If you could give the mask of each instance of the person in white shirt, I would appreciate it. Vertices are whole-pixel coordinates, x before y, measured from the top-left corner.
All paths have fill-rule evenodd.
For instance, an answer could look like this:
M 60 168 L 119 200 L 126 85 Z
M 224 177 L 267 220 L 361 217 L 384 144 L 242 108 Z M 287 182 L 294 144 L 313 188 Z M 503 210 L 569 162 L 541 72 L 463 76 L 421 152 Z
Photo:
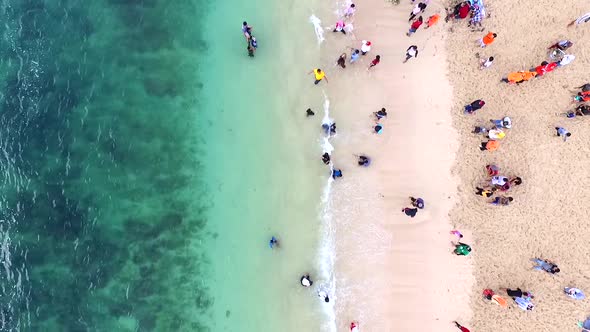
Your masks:
M 482 70 L 490 67 L 492 64 L 494 60 L 494 57 L 490 57 L 487 59 L 480 59 L 480 70 Z
M 372 45 L 370 41 L 363 40 L 362 42 L 361 49 L 361 53 L 362 55 L 366 55 L 371 49 L 371 45 Z
M 346 10 L 344 16 L 345 18 L 349 18 L 353 16 L 356 10 L 355 4 L 353 2 Z
M 402 62 L 405 63 L 410 59 L 410 58 L 419 56 L 418 55 L 418 49 L 416 45 L 411 45 L 407 50 L 406 55 L 406 59 Z
M 571 54 L 567 54 L 558 62 L 557 63 L 558 66 L 563 66 L 568 64 L 572 62 L 575 58 L 575 56 Z

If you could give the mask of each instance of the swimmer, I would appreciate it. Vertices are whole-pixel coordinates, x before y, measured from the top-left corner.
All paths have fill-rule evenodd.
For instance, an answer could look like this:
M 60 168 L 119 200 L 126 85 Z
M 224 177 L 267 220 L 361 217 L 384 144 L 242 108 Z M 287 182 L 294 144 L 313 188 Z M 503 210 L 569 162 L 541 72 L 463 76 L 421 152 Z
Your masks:
M 279 242 L 273 235 L 269 242 L 269 247 L 272 249 L 274 249 L 274 247 L 279 247 Z
M 339 178 L 343 176 L 342 171 L 339 169 L 334 169 L 332 172 L 332 178 L 334 179 Z
M 324 302 L 329 303 L 330 300 L 328 295 L 326 291 L 321 290 L 318 292 L 318 296 L 324 300 Z
M 336 124 L 334 123 L 333 122 L 330 126 L 330 134 L 336 134 Z
M 251 36 L 250 40 L 250 44 L 255 50 L 258 46 L 257 41 L 255 37 L 253 36 Z
M 361 166 L 368 167 L 370 165 L 371 161 L 367 156 L 361 155 L 358 158 L 358 165 Z
M 300 281 L 301 285 L 305 287 L 309 287 L 313 285 L 313 282 L 308 274 L 301 276 Z
M 330 160 L 330 156 L 326 151 L 322 156 L 322 160 L 324 164 L 328 165 L 329 164 L 331 159 Z
M 250 43 L 249 43 L 247 47 L 248 55 L 248 56 L 253 57 L 254 57 L 254 53 L 255 49 L 252 47 Z
M 315 114 L 309 107 L 306 111 L 306 115 L 307 117 L 311 116 L 314 116 Z
M 387 117 L 387 112 L 385 108 L 382 108 L 382 109 L 378 111 L 373 113 L 376 117 L 377 122 L 378 121 L 383 118 Z

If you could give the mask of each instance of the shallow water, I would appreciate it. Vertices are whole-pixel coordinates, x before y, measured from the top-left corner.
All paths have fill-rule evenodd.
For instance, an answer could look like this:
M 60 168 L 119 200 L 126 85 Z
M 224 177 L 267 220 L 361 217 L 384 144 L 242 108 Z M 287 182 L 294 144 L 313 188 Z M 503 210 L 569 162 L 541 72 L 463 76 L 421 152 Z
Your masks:
M 318 329 L 322 319 L 314 290 L 301 289 L 297 281 L 302 272 L 318 273 L 317 255 L 321 185 L 326 181 L 326 170 L 309 161 L 319 157 L 320 119 L 306 119 L 303 112 L 308 105 L 321 107 L 321 94 L 302 74 L 317 51 L 316 47 L 297 53 L 296 46 L 316 44 L 306 4 L 292 2 L 275 6 L 260 0 L 262 10 L 248 15 L 261 45 L 254 60 L 247 57 L 239 27 L 252 2 L 214 3 L 197 1 L 123 0 L 84 1 L 66 0 L 55 3 L 36 1 L 5 1 L 0 7 L 3 22 L 0 44 L 2 84 L 0 95 L 0 166 L 2 177 L 0 231 L 2 238 L 1 309 L 1 331 L 33 330 L 42 331 L 242 331 Z M 283 36 L 297 29 L 280 25 L 287 18 L 309 27 L 309 32 L 285 42 Z M 267 243 L 272 234 L 282 241 L 282 249 L 271 252 Z M 301 92 L 314 91 L 306 101 L 301 98 Z

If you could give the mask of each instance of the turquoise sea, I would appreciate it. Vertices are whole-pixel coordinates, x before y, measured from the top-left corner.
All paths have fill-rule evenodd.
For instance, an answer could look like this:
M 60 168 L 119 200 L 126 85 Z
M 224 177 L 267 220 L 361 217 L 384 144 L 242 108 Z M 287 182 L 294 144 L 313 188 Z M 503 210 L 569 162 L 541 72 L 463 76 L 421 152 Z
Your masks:
M 316 6 L 312 0 L 277 2 L 269 0 L 246 1 L 162 0 L 4 0 L 0 5 L 1 28 L 0 49 L 0 135 L 1 205 L 0 331 L 319 331 L 331 327 L 331 304 L 324 306 L 314 292 L 299 286 L 299 276 L 306 271 L 314 275 L 318 287 L 330 287 L 329 275 L 318 254 L 322 246 L 322 192 L 327 180 L 327 169 L 320 163 L 323 91 L 312 84 L 307 74 L 320 53 L 309 17 Z M 240 27 L 243 20 L 249 20 L 260 45 L 255 57 L 249 59 Z M 267 242 L 273 234 L 281 241 L 281 249 L 271 251 Z M 312 107 L 318 116 L 307 120 L 305 108 Z

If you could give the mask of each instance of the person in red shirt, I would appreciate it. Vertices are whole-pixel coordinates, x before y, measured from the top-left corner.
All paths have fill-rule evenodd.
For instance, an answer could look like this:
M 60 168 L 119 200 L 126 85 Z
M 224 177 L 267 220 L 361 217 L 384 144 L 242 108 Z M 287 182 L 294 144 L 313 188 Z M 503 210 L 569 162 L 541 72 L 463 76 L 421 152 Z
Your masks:
M 457 15 L 454 17 L 457 19 L 463 19 L 467 18 L 471 10 L 469 3 L 465 2 L 459 9 Z
M 408 34 L 407 32 L 407 36 L 410 36 L 417 31 L 418 28 L 422 25 L 423 21 L 423 19 L 421 15 L 418 19 L 413 22 L 410 28 Z
M 556 62 L 550 63 L 543 61 L 540 66 L 538 66 L 533 70 L 538 73 L 536 74 L 539 76 L 543 76 L 544 74 L 552 71 L 558 66 Z
M 457 322 L 455 320 L 454 322 L 457 328 L 459 328 L 461 332 L 469 332 L 471 331 Z
M 380 55 L 378 55 L 375 57 L 376 58 L 372 60 L 368 69 L 370 69 L 370 68 L 375 66 L 380 63 Z

